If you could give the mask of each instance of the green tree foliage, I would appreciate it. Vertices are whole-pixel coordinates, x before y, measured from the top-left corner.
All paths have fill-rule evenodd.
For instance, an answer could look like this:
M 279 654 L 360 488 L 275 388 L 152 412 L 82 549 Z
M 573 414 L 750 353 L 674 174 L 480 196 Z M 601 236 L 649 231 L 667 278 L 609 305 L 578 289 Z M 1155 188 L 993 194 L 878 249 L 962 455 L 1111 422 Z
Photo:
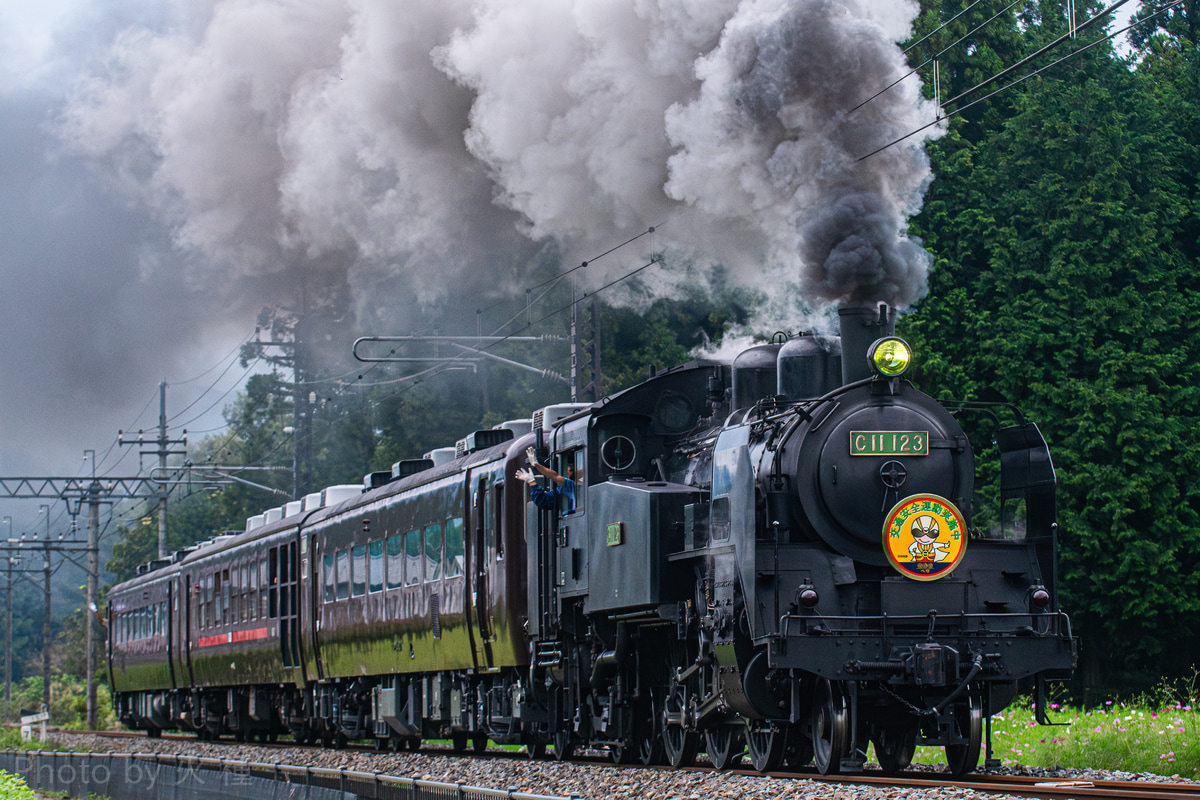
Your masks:
M 1134 27 L 1130 34 L 1130 41 L 1137 48 L 1144 50 L 1152 48 L 1170 47 L 1172 42 L 1177 46 L 1181 40 L 1186 40 L 1193 50 L 1197 45 L 1200 32 L 1200 2 L 1196 0 L 1186 0 L 1177 6 L 1174 0 L 1141 0 Z
M 1100 51 L 1023 85 L 1013 96 L 1013 114 L 974 144 L 954 134 L 931 149 L 937 176 L 916 227 L 938 257 L 930 294 L 905 329 L 927 356 L 923 381 L 930 387 L 953 386 L 959 396 L 999 397 L 1018 404 L 1040 424 L 1052 447 L 1059 479 L 1063 598 L 1084 637 L 1085 678 L 1094 682 L 1127 670 L 1179 672 L 1200 657 L 1195 613 L 1200 605 L 1200 494 L 1194 438 L 1200 403 L 1194 353 L 1200 341 L 1200 299 L 1196 277 L 1195 114 L 1180 95 L 1160 81 L 1164 70 L 1188 71 L 1182 66 L 1145 65 L 1135 73 Z M 1181 134 L 1191 121 L 1192 142 Z

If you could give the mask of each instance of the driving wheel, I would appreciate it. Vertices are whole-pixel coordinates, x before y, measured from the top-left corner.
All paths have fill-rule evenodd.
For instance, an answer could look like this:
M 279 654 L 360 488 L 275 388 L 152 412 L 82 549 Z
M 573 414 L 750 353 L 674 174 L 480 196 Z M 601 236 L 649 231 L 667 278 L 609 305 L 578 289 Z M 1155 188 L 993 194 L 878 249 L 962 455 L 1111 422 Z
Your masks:
M 786 729 L 769 723 L 754 727 L 748 727 L 745 733 L 747 750 L 751 762 L 756 770 L 763 773 L 776 769 L 782 761 L 786 750 L 788 737 Z
M 815 765 L 821 774 L 834 774 L 840 771 L 842 759 L 848 755 L 850 743 L 850 731 L 848 702 L 842 689 L 825 678 L 816 684 L 811 717 L 811 738 Z
M 956 776 L 961 776 L 971 772 L 977 767 L 981 751 L 983 723 L 981 701 L 977 694 L 972 693 L 968 697 L 967 702 L 956 707 L 954 711 L 955 730 L 964 741 L 960 744 L 946 745 L 945 750 L 949 771 Z

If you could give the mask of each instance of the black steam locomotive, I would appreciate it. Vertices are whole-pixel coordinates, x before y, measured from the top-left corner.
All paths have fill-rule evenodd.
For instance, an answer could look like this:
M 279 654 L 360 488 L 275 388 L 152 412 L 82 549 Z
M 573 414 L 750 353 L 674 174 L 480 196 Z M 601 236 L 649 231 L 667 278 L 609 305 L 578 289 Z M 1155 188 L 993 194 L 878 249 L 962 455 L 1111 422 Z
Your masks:
M 124 724 L 156 735 L 166 728 L 265 740 L 283 734 L 336 746 L 352 739 L 373 739 L 382 747 L 417 747 L 426 739 L 449 739 L 457 750 L 493 742 L 526 744 L 532 754 L 569 758 L 577 748 L 608 749 L 615 760 L 686 765 L 702 750 L 718 769 L 748 756 L 758 770 L 814 762 L 823 774 L 860 768 L 870 742 L 884 771 L 904 769 L 918 744 L 944 746 L 953 773 L 975 770 L 992 716 L 1025 690 L 1044 700 L 1046 680 L 1065 677 L 1074 665 L 1075 642 L 1056 598 L 1055 476 L 1039 430 L 1006 408 L 961 406 L 952 413 L 902 378 L 912 356 L 884 308 L 843 309 L 841 342 L 806 336 L 750 349 L 729 365 L 692 361 L 593 405 L 550 406 L 529 419 L 466 436 L 451 454 L 438 451 L 367 476 L 365 486 L 333 487 L 248 522 L 246 532 L 218 538 L 154 563 L 109 593 L 109 665 L 115 705 Z M 999 496 L 986 526 L 971 519 L 976 464 L 960 420 L 979 410 L 998 454 Z M 559 508 L 540 510 L 517 475 L 530 449 L 576 483 Z

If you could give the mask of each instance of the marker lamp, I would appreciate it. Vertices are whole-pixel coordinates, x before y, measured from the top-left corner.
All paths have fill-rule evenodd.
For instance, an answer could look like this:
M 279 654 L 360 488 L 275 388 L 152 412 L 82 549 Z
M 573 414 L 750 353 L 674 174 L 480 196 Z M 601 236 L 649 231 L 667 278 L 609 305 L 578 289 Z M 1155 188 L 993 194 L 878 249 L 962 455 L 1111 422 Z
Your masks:
M 912 352 L 910 346 L 902 339 L 895 337 L 888 337 L 879 340 L 872 345 L 868 354 L 869 363 L 876 374 L 889 378 L 898 377 L 906 372 L 912 362 Z

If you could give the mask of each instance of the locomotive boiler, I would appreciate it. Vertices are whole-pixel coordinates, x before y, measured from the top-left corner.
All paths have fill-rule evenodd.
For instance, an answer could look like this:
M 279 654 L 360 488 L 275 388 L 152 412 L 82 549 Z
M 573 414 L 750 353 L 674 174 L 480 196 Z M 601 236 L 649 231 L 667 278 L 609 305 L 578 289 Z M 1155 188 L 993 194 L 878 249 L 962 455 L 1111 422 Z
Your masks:
M 1066 676 L 1074 665 L 1075 641 L 1056 595 L 1055 477 L 1047 446 L 1037 427 L 1006 406 L 960 403 L 949 410 L 905 380 L 912 353 L 893 333 L 892 311 L 882 307 L 842 309 L 840 338 L 803 337 L 750 349 L 729 365 L 700 361 L 665 371 L 595 404 L 542 408 L 531 420 L 473 434 L 444 456 L 398 462 L 390 473 L 368 475 L 364 487 L 336 487 L 247 523 L 247 530 L 154 565 L 110 592 L 110 665 L 115 704 L 125 724 L 150 730 L 187 729 L 205 736 L 293 736 L 334 745 L 363 737 L 394 748 L 442 737 L 459 749 L 493 740 L 568 759 L 579 748 L 607 749 L 616 760 L 684 766 L 702 753 L 719 769 L 748 756 L 758 770 L 812 762 L 823 773 L 860 769 L 870 746 L 884 771 L 907 767 L 917 745 L 942 745 L 953 773 L 973 771 L 990 739 L 989 718 L 1028 690 L 1043 722 L 1045 682 Z M 540 511 L 517 476 L 529 449 L 577 484 L 571 505 Z M 965 423 L 976 418 L 1000 480 L 994 504 L 975 502 L 976 459 Z

